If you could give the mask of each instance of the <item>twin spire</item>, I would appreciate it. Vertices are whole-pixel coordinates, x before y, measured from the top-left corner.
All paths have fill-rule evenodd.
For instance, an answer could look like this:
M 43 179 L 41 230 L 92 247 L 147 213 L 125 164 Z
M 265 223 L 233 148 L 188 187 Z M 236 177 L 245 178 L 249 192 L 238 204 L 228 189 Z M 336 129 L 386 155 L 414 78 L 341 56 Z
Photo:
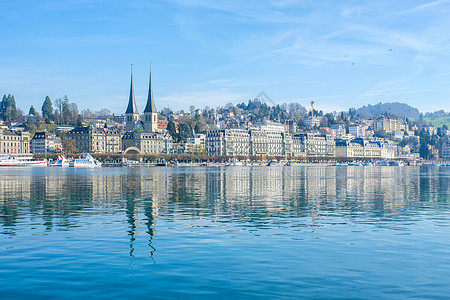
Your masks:
M 133 72 L 132 74 L 133 68 L 132 70 L 133 65 L 131 65 L 131 79 L 130 92 L 128 105 L 127 109 L 125 113 L 137 114 L 139 113 L 136 105 L 134 93 L 133 82 Z M 144 113 L 155 113 L 157 112 L 156 107 L 154 101 L 152 88 L 151 71 L 151 64 L 150 66 L 150 71 L 149 86 L 148 97 L 146 106 L 144 110 Z

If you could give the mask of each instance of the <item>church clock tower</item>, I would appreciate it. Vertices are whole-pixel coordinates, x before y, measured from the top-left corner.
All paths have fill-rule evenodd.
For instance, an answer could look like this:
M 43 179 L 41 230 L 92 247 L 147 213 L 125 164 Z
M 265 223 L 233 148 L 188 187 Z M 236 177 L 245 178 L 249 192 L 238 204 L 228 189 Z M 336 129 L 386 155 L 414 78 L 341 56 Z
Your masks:
M 150 68 L 149 89 L 147 103 L 144 112 L 144 127 L 145 131 L 150 132 L 157 132 L 157 123 L 158 119 L 157 115 L 158 115 L 154 101 L 152 87 L 151 70 L 151 66 Z
M 131 79 L 130 92 L 128 105 L 127 109 L 125 113 L 126 123 L 126 131 L 132 131 L 136 123 L 138 122 L 139 118 L 139 112 L 138 112 L 135 100 L 133 84 L 133 80 L 132 67 L 131 65 Z

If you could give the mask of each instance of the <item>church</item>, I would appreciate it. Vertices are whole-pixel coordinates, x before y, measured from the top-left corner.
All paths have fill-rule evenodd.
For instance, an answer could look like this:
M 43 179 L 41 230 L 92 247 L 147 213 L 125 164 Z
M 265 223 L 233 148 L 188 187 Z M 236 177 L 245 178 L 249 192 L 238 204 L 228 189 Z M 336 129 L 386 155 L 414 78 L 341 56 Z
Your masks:
M 151 68 L 150 70 L 149 87 L 147 101 L 142 118 L 142 120 L 136 105 L 133 84 L 133 75 L 131 70 L 131 79 L 129 99 L 127 108 L 125 112 L 125 126 L 126 132 L 122 138 L 122 146 L 124 153 L 145 154 L 168 154 L 172 153 L 173 144 L 173 140 L 169 133 L 164 130 L 158 129 L 158 112 L 157 112 L 154 100 L 152 87 Z

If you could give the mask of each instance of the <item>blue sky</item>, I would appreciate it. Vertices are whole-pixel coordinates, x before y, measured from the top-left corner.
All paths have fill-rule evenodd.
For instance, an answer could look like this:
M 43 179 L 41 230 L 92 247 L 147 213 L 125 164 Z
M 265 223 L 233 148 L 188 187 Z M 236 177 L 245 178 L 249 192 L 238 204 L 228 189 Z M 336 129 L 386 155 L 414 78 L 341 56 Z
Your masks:
M 126 109 L 129 90 L 130 64 L 134 65 L 134 82 L 137 105 L 140 112 L 144 109 L 148 86 L 149 65 L 151 60 L 154 96 L 157 108 L 169 107 L 175 110 L 188 110 L 190 105 L 216 107 L 231 103 L 247 102 L 263 91 L 276 103 L 297 102 L 306 106 L 314 99 L 317 109 L 328 111 L 339 110 L 382 102 L 405 102 L 423 111 L 450 110 L 450 1 L 296 1 L 292 0 L 270 1 L 253 0 L 241 1 L 175 0 L 160 1 L 82 0 L 1 0 L 0 7 L 2 22 L 0 29 L 0 94 L 14 94 L 18 107 L 27 112 L 32 103 L 39 110 L 47 94 L 52 100 L 65 95 L 82 110 L 107 108 L 116 113 L 122 113 Z

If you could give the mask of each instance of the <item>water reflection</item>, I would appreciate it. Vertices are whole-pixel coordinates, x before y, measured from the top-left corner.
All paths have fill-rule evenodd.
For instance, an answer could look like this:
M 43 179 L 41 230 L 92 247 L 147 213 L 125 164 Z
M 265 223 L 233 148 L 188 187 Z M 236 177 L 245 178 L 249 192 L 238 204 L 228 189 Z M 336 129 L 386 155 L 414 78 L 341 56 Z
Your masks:
M 203 217 L 215 222 L 233 222 L 247 228 L 263 228 L 267 226 L 302 226 L 301 218 L 311 218 L 307 226 L 323 225 L 319 218 L 338 216 L 352 222 L 370 218 L 381 220 L 385 218 L 406 217 L 419 211 L 425 213 L 430 210 L 448 209 L 450 171 L 444 167 L 343 167 L 298 166 L 292 167 L 180 168 L 103 169 L 99 170 L 29 169 L 0 169 L 0 215 L 1 233 L 13 236 L 23 225 L 44 227 L 46 231 L 66 230 L 79 225 L 84 216 L 125 215 L 128 226 L 128 233 L 130 244 L 130 256 L 134 255 L 134 246 L 140 226 L 144 226 L 150 250 L 150 258 L 154 253 L 153 240 L 155 236 L 158 219 L 163 218 L 165 222 Z

